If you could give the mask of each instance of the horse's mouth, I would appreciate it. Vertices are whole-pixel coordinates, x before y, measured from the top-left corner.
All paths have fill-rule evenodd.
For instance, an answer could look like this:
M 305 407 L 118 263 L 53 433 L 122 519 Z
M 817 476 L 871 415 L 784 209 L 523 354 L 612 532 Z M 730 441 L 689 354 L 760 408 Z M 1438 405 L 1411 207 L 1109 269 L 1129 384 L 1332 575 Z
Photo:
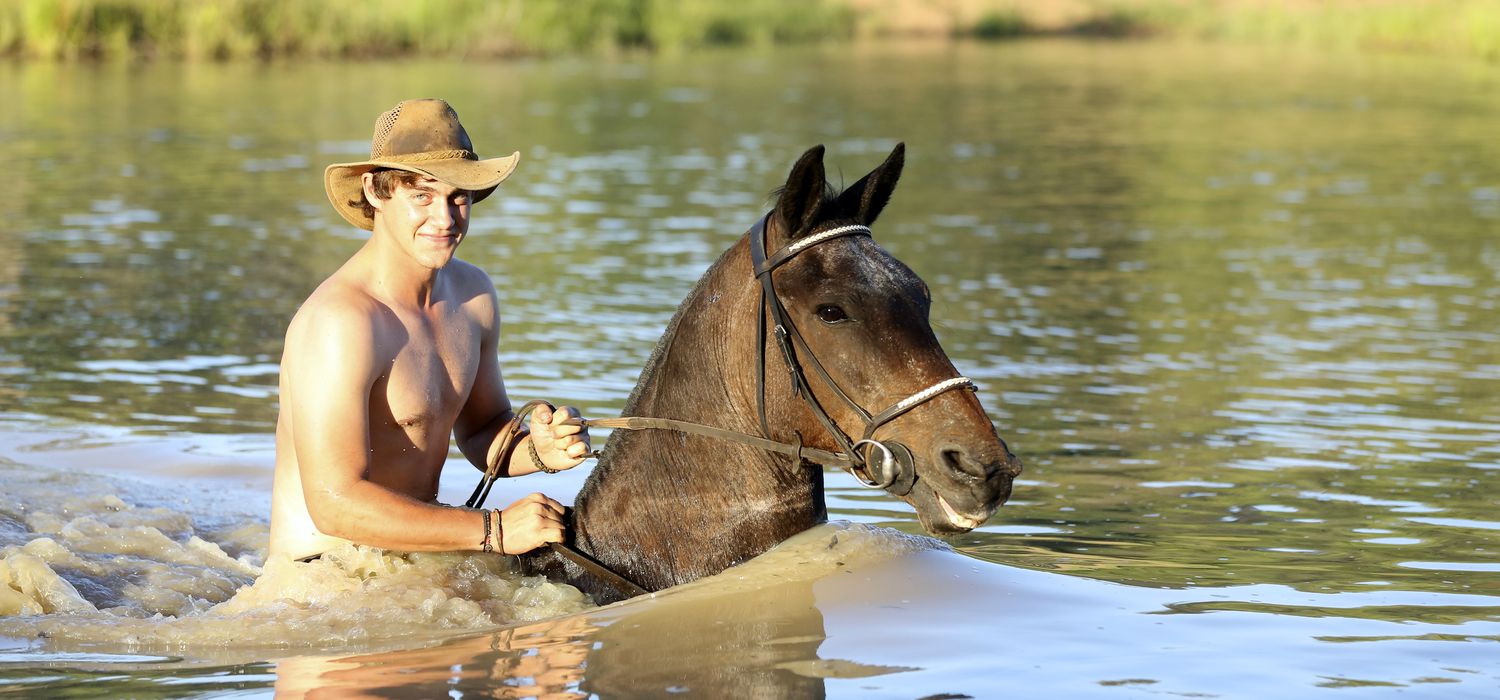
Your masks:
M 974 518 L 958 513 L 941 494 L 935 494 L 937 501 L 941 508 L 949 523 L 965 532 L 970 531 L 977 527 L 987 519 L 988 515 L 982 518 Z
M 920 522 L 927 532 L 934 535 L 950 535 L 967 533 L 978 527 L 994 514 L 1009 495 L 1008 486 L 989 503 L 976 503 L 972 507 L 956 506 L 936 490 L 925 480 L 919 478 L 911 492 L 905 497 L 916 511 Z

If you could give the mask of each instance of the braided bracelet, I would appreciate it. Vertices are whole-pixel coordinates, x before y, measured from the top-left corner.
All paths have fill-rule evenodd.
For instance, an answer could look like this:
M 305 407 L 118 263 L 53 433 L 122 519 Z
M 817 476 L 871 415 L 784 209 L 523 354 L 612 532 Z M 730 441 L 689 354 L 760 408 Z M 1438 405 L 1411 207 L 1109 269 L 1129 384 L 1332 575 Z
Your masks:
M 494 550 L 501 555 L 505 554 L 503 539 L 503 535 L 502 510 L 497 508 L 494 512 L 493 522 L 495 531 L 494 542 Z
M 528 439 L 528 448 L 529 454 L 534 466 L 540 471 L 550 474 L 557 474 L 560 470 L 548 467 L 540 458 L 535 445 L 534 435 Z
M 488 510 L 481 510 L 484 530 L 484 537 L 481 544 L 483 552 L 488 553 L 493 551 L 491 528 L 491 512 Z

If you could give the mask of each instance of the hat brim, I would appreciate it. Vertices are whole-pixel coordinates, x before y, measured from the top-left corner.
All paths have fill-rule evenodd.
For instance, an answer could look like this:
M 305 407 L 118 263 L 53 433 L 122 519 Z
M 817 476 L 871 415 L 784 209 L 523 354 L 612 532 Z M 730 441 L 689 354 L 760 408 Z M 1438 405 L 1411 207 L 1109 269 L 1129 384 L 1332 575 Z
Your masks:
M 373 230 L 373 218 L 366 215 L 361 203 L 363 199 L 362 174 L 381 168 L 396 169 L 420 174 L 472 193 L 471 203 L 477 203 L 491 194 L 497 186 L 512 174 L 519 162 L 519 151 L 508 156 L 481 160 L 470 160 L 458 158 L 407 163 L 395 161 L 375 160 L 330 165 L 325 170 L 325 190 L 334 209 L 349 223 L 366 230 Z

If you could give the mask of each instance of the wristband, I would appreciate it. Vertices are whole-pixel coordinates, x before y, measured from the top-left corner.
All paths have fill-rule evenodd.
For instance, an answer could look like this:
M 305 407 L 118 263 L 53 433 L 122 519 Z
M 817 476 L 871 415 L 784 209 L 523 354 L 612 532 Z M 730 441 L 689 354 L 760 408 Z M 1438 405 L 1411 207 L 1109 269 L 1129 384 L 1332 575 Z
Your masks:
M 559 472 L 560 470 L 548 467 L 540 458 L 535 446 L 534 435 L 528 439 L 528 451 L 533 464 L 538 470 L 550 474 L 554 474 Z

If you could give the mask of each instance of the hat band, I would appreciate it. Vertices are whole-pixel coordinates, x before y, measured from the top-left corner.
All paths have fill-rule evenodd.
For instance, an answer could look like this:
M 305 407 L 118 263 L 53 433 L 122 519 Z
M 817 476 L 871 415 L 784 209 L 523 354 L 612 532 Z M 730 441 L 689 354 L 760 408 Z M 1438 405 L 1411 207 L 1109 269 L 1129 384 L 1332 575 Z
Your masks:
M 439 160 L 464 159 L 474 161 L 478 160 L 477 155 L 471 151 L 464 149 L 447 150 L 423 152 L 411 154 L 393 155 L 385 156 L 372 154 L 372 160 L 402 163 L 415 163 Z

